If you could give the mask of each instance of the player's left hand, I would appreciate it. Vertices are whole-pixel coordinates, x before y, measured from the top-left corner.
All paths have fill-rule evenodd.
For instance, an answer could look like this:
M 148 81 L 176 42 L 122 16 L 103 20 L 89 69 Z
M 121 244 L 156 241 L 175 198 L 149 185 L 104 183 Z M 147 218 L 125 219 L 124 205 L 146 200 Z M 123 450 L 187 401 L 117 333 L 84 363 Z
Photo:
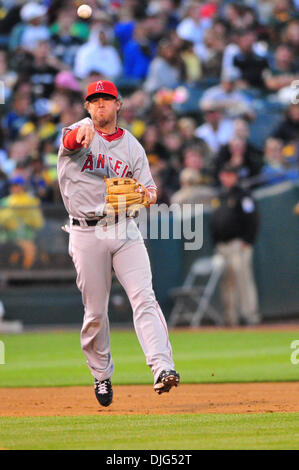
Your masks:
M 157 198 L 157 194 L 155 190 L 153 189 L 150 190 L 144 187 L 145 186 L 140 186 L 134 191 L 141 193 L 143 196 L 143 201 L 147 201 L 147 204 L 146 202 L 145 207 L 149 207 L 149 205 L 153 204 L 156 202 Z

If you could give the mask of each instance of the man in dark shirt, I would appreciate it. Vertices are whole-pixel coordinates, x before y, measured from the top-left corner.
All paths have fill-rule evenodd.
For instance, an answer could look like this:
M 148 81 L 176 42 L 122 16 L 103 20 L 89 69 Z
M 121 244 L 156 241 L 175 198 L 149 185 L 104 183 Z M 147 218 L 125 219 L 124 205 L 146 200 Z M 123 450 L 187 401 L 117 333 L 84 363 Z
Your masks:
M 256 40 L 256 35 L 254 31 L 248 30 L 242 30 L 238 33 L 239 35 L 239 42 L 240 52 L 235 56 L 233 64 L 236 67 L 240 70 L 240 81 L 243 82 L 246 87 L 251 87 L 260 89 L 264 89 L 265 87 L 263 76 L 264 71 L 268 69 L 269 65 L 267 59 L 263 57 L 256 54 L 253 50 L 253 45 Z
M 282 140 L 285 145 L 299 140 L 299 108 L 298 104 L 290 104 L 286 111 L 285 117 L 272 134 L 273 137 L 277 138 Z
M 22 66 L 22 75 L 32 84 L 33 94 L 35 99 L 42 98 L 49 98 L 53 92 L 55 87 L 55 77 L 60 70 L 62 65 L 56 57 L 51 53 L 50 44 L 46 41 L 40 41 L 30 55 L 27 60 Z
M 259 323 L 257 294 L 252 269 L 252 254 L 258 228 L 258 214 L 256 204 L 250 193 L 242 189 L 238 184 L 238 169 L 231 167 L 227 163 L 220 172 L 219 176 L 222 186 L 220 196 L 213 201 L 214 210 L 211 220 L 211 228 L 212 236 L 217 252 L 221 254 L 225 260 L 226 267 L 221 284 L 221 291 L 224 308 L 224 320 L 227 325 L 233 326 L 239 323 L 238 312 L 247 323 L 251 325 Z

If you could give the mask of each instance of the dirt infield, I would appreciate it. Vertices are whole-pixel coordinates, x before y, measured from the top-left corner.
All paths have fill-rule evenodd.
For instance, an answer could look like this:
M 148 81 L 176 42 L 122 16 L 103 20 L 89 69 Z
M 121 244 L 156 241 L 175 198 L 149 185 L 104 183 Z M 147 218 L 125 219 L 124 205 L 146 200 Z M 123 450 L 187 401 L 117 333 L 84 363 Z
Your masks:
M 140 386 L 114 386 L 114 400 L 110 408 L 103 408 L 97 404 L 92 387 L 26 388 L 0 388 L 0 416 L 22 417 L 27 416 L 58 416 L 85 415 L 158 414 L 205 413 L 250 413 L 273 412 L 299 412 L 299 382 L 282 382 L 280 383 L 253 383 L 231 384 L 203 384 L 191 385 L 183 384 L 169 393 L 159 396 L 155 394 L 152 387 L 148 385 Z

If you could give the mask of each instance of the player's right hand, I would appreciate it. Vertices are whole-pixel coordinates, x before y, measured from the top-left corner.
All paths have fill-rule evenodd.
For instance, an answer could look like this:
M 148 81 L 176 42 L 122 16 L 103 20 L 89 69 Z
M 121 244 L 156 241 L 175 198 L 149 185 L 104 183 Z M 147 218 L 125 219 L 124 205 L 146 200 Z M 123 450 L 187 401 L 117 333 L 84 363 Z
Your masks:
M 90 145 L 93 139 L 95 131 L 94 130 L 93 126 L 92 126 L 88 124 L 83 124 L 85 125 L 80 126 L 77 134 L 76 141 L 84 146 L 84 148 L 88 148 Z

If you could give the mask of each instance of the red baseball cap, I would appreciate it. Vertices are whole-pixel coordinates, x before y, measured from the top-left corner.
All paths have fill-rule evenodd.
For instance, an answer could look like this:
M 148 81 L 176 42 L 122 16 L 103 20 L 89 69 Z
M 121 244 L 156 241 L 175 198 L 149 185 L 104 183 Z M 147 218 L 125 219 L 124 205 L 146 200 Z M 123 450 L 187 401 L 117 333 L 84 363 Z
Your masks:
M 89 85 L 87 91 L 87 95 L 85 96 L 85 100 L 87 100 L 93 95 L 101 93 L 106 94 L 112 95 L 113 96 L 117 99 L 119 98 L 118 93 L 118 91 L 114 83 L 110 81 L 106 80 L 98 80 L 100 81 L 93 82 Z

